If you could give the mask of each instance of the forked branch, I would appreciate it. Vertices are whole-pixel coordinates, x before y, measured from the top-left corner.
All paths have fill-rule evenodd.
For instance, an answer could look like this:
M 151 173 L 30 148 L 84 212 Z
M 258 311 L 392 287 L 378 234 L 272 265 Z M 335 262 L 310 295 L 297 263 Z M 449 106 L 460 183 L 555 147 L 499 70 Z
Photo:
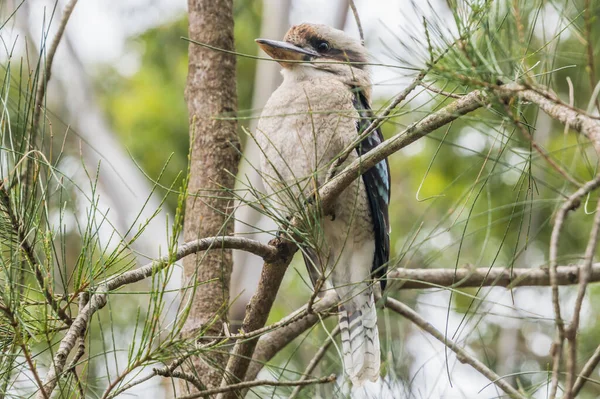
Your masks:
M 275 254 L 274 249 L 267 245 L 245 238 L 226 236 L 206 238 L 193 241 L 180 246 L 174 254 L 167 256 L 141 267 L 110 278 L 99 284 L 96 290 L 91 294 L 88 302 L 73 321 L 65 336 L 61 341 L 50 368 L 44 381 L 44 389 L 36 395 L 40 399 L 50 395 L 54 390 L 67 361 L 68 357 L 79 338 L 85 335 L 88 323 L 92 315 L 106 305 L 109 293 L 125 285 L 131 284 L 142 280 L 160 272 L 174 263 L 188 255 L 207 250 L 224 248 L 245 250 L 268 259 Z

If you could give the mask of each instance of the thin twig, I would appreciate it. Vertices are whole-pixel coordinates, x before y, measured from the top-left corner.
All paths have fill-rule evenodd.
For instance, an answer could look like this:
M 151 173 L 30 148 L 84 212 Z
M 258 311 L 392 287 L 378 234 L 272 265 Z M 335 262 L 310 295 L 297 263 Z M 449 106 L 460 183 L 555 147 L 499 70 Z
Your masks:
M 511 109 L 508 104 L 504 103 L 505 110 L 510 116 L 514 123 L 519 129 L 522 135 L 529 141 L 532 146 L 549 165 L 568 181 L 577 187 L 581 187 L 581 183 L 576 180 L 555 162 L 537 143 L 532 136 L 527 130 L 523 124 L 517 117 Z
M 349 0 L 349 5 L 352 11 L 358 28 L 361 43 L 364 47 L 365 43 L 365 40 L 364 33 L 361 22 L 359 14 L 356 6 L 354 0 Z
M 81 336 L 77 337 L 78 348 L 76 353 L 69 364 L 65 369 L 65 372 L 70 372 L 74 379 L 78 389 L 81 398 L 85 398 L 85 390 L 77 372 L 76 368 L 80 360 L 85 353 L 86 346 L 85 345 L 85 331 L 83 331 Z M 88 292 L 83 292 L 79 294 L 79 312 L 81 312 L 88 302 L 89 296 Z
M 565 332 L 569 345 L 569 349 L 567 361 L 567 373 L 565 393 L 564 398 L 569 399 L 574 398 L 573 389 L 577 375 L 576 376 L 577 354 L 577 333 L 579 326 L 580 314 L 587 287 L 591 279 L 593 258 L 598 245 L 600 226 L 600 200 L 598 202 L 593 224 L 586 249 L 583 262 L 580 267 L 580 282 L 574 308 L 573 318 Z
M 446 97 L 457 99 L 458 99 L 464 96 L 464 94 L 459 94 L 447 92 L 441 89 L 439 89 L 432 85 L 428 84 L 424 82 L 421 82 L 420 85 L 430 91 L 434 93 L 442 95 Z
M 378 128 L 381 124 L 387 120 L 391 112 L 403 101 L 407 98 L 410 94 L 420 83 L 428 71 L 421 71 L 409 85 L 392 100 L 392 101 L 377 118 L 374 118 L 364 131 L 360 132 L 360 134 L 339 156 L 331 166 L 328 171 L 325 181 L 328 182 L 333 178 L 336 173 L 338 168 L 344 163 L 348 156 L 356 147 L 360 142 Z
M 199 391 L 206 390 L 206 386 L 193 374 L 178 370 L 172 370 L 172 371 L 167 368 L 162 368 L 160 369 L 154 369 L 155 374 L 161 376 L 165 377 L 169 377 L 181 379 L 191 383 Z
M 241 340 L 247 340 L 254 339 L 272 331 L 286 326 L 293 323 L 309 314 L 307 307 L 302 307 L 301 309 L 274 323 L 247 333 L 242 330 L 239 334 L 233 334 L 221 336 L 204 336 L 205 339 L 213 339 L 209 345 L 203 346 L 203 348 L 208 348 L 217 344 L 222 344 L 224 340 L 230 340 L 234 341 Z
M 299 381 L 303 381 L 307 380 L 309 376 L 314 370 L 318 364 L 324 356 L 329 348 L 333 343 L 334 338 L 339 334 L 340 330 L 339 324 L 329 335 L 326 341 L 319 349 L 309 363 Z M 298 385 L 292 392 L 288 399 L 292 399 L 296 398 L 304 386 Z
M 72 375 L 74 380 L 77 387 L 80 398 L 85 398 L 85 390 L 80 378 L 79 377 L 75 368 L 74 368 L 69 371 Z
M 161 373 L 166 373 L 171 372 L 183 364 L 188 357 L 189 356 L 181 356 L 175 360 L 169 365 L 159 369 L 155 367 L 152 372 L 145 376 L 135 380 L 129 383 L 124 385 L 113 393 L 108 397 L 109 399 L 117 396 L 129 389 L 142 383 L 145 382 L 158 375 L 162 375 Z M 196 386 L 200 390 L 204 390 L 206 386 Z
M 334 382 L 337 377 L 333 374 L 327 377 L 311 379 L 307 379 L 303 381 L 284 381 L 262 380 L 257 380 L 239 383 L 217 388 L 206 390 L 204 390 L 194 394 L 179 397 L 179 399 L 193 399 L 216 394 L 242 390 L 259 386 L 294 386 L 305 385 L 322 384 Z
M 495 385 L 504 391 L 511 399 L 525 399 L 525 397 L 501 377 L 446 336 L 409 307 L 401 302 L 389 297 L 386 300 L 385 306 L 408 319 L 420 328 L 428 333 L 444 345 L 453 351 L 456 355 L 458 360 L 462 363 L 470 365 L 490 380 Z
M 582 369 L 572 389 L 573 397 L 576 397 L 595 369 L 600 362 L 600 344 L 596 349 L 593 354 L 588 360 Z
M 41 379 L 35 362 L 34 362 L 28 347 L 25 343 L 21 343 L 20 346 L 22 350 L 22 354 L 26 361 L 29 367 L 29 370 L 33 376 L 36 383 L 39 388 L 38 393 L 38 397 L 44 399 L 48 399 L 49 395 L 44 391 L 44 387 Z
M 28 233 L 13 206 L 11 200 L 10 195 L 3 183 L 5 182 L 0 182 L 0 202 L 4 207 L 10 221 L 12 229 L 16 235 L 19 247 L 23 252 L 33 272 L 37 282 L 43 294 L 46 301 L 51 308 L 66 325 L 70 326 L 72 322 L 71 318 L 55 299 L 51 287 L 47 284 L 43 274 L 42 267 L 35 254 L 35 249 L 30 243 L 28 237 Z
M 16 345 L 21 349 L 23 357 L 24 357 L 29 367 L 31 373 L 36 383 L 39 388 L 38 392 L 38 396 L 44 399 L 48 399 L 48 395 L 44 392 L 43 388 L 43 384 L 38 372 L 36 365 L 32 358 L 31 354 L 28 347 L 22 339 Z M 14 313 L 8 308 L 4 306 L 0 306 L 0 309 L 12 327 L 14 331 L 19 330 L 19 323 Z
M 144 360 L 137 359 L 133 363 L 129 365 L 119 374 L 117 376 L 114 380 L 111 380 L 100 399 L 107 399 L 110 397 L 112 397 L 111 392 L 114 389 L 135 369 L 143 365 Z
M 143 383 L 157 376 L 157 372 L 153 371 L 152 372 L 145 376 L 135 380 L 130 383 L 124 385 L 113 393 L 108 396 L 109 399 L 111 399 L 119 395 L 125 391 L 133 387 Z
M 600 175 L 590 181 L 580 188 L 565 201 L 556 214 L 550 240 L 549 257 L 550 282 L 552 289 L 552 301 L 555 318 L 555 322 L 557 329 L 557 337 L 553 347 L 553 361 L 551 386 L 549 398 L 554 399 L 558 391 L 559 379 L 559 374 L 565 336 L 564 322 L 561 315 L 560 302 L 557 276 L 558 252 L 558 247 L 560 240 L 560 236 L 564 221 L 568 212 L 575 209 L 580 205 L 581 199 L 590 192 L 600 186 Z
M 320 273 L 319 277 L 315 283 L 313 288 L 313 292 L 311 295 L 307 304 L 307 313 L 310 314 L 313 312 L 313 306 L 314 302 L 321 291 L 321 289 L 325 281 L 325 277 L 321 274 Z
M 135 369 L 143 365 L 146 360 L 138 360 L 122 372 L 116 379 L 112 381 L 106 389 L 101 399 L 110 399 L 119 395 L 130 388 L 150 379 L 155 376 L 161 376 L 181 379 L 191 383 L 197 390 L 201 391 L 206 389 L 206 386 L 194 375 L 181 370 L 176 370 L 190 356 L 180 356 L 168 366 L 153 369 L 152 373 L 144 377 L 127 384 L 113 393 L 110 392 L 117 387 L 127 376 L 130 373 Z
M 50 81 L 53 61 L 59 44 L 63 36 L 65 29 L 76 4 L 78 0 L 72 0 L 64 6 L 63 14 L 57 32 L 47 53 L 45 67 L 41 76 L 39 76 L 38 81 L 32 128 L 32 138 L 35 138 L 35 133 L 38 127 L 42 108 L 48 82 Z

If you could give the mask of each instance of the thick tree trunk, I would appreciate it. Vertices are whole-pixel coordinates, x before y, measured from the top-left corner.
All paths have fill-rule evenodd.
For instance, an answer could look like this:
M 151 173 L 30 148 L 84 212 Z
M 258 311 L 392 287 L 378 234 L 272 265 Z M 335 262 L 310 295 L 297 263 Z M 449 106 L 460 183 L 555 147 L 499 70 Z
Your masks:
M 233 203 L 215 191 L 224 187 L 233 188 L 240 156 L 236 120 L 215 119 L 214 116 L 230 115 L 237 110 L 236 77 L 235 73 L 236 61 L 235 56 L 212 50 L 190 43 L 189 50 L 189 68 L 186 92 L 190 122 L 190 135 L 192 140 L 191 173 L 184 225 L 184 238 L 186 242 L 203 237 L 233 234 L 233 222 L 229 220 Z M 230 278 L 232 267 L 232 255 L 230 250 L 215 250 L 188 257 L 184 261 L 183 287 L 189 287 L 196 282 L 195 290 L 188 289 L 189 295 L 193 294 L 190 313 L 184 329 L 184 336 L 190 337 L 209 325 L 207 335 L 218 335 L 227 316 Z M 192 40 L 227 50 L 234 50 L 233 21 L 233 0 L 188 0 L 189 14 L 189 36 Z M 219 386 L 222 375 L 217 369 L 225 366 L 226 357 L 211 356 L 211 368 L 200 358 L 194 359 L 194 371 L 208 388 Z M 179 386 L 180 395 L 189 392 L 192 388 L 184 383 Z

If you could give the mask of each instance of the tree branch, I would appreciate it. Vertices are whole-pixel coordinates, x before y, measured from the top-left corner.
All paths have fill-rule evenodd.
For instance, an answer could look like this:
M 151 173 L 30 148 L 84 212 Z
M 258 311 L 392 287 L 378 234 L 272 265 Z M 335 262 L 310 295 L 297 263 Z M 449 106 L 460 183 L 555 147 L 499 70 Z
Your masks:
M 577 334 L 579 327 L 581 309 L 588 285 L 591 281 L 593 259 L 598 245 L 600 226 L 600 201 L 598 201 L 596 212 L 585 253 L 583 263 L 579 266 L 581 276 L 576 300 L 574 308 L 573 317 L 571 322 L 565 331 L 569 346 L 569 350 L 567 360 L 567 374 L 565 394 L 565 399 L 570 399 L 574 398 L 573 389 L 576 379 L 577 355 Z
M 34 247 L 29 241 L 28 234 L 18 213 L 14 208 L 11 201 L 10 194 L 3 181 L 0 181 L 0 204 L 4 209 L 10 221 L 11 227 L 13 232 L 16 236 L 17 244 L 24 254 L 26 259 L 34 273 L 35 278 L 46 301 L 57 316 L 68 326 L 72 323 L 71 318 L 60 305 L 60 304 L 55 298 L 51 287 L 44 277 L 42 266 L 36 256 Z
M 581 389 L 588 380 L 591 375 L 596 367 L 600 362 L 600 344 L 596 349 L 593 354 L 588 360 L 585 364 L 580 373 L 573 387 L 573 397 L 577 397 Z
M 331 345 L 332 345 L 333 341 L 340 331 L 340 326 L 338 325 L 329 335 L 326 341 L 319 349 L 315 354 L 306 368 L 302 376 L 299 381 L 305 381 L 313 371 L 324 356 Z M 288 399 L 295 399 L 299 394 L 303 386 L 300 385 L 295 388 L 291 394 Z
M 525 399 L 525 396 L 520 393 L 501 377 L 450 339 L 424 319 L 417 313 L 409 307 L 401 302 L 389 297 L 386 300 L 385 306 L 408 319 L 420 328 L 428 333 L 444 345 L 453 351 L 456 355 L 458 360 L 462 363 L 470 365 L 490 380 L 495 385 L 502 389 L 511 399 Z
M 550 240 L 549 257 L 550 284 L 552 288 L 552 303 L 555 316 L 555 322 L 557 329 L 557 334 L 552 353 L 553 360 L 551 386 L 549 398 L 554 399 L 558 391 L 560 367 L 565 336 L 564 322 L 562 318 L 560 306 L 558 283 L 558 269 L 557 264 L 558 260 L 558 246 L 563 225 L 568 212 L 577 208 L 580 204 L 583 197 L 595 189 L 600 185 L 600 175 L 593 180 L 587 183 L 566 199 L 556 214 Z
M 574 109 L 562 103 L 552 94 L 537 88 L 528 88 L 516 86 L 508 89 L 507 96 L 512 92 L 522 99 L 536 104 L 550 117 L 568 126 L 572 129 L 588 137 L 592 142 L 597 153 L 600 154 L 600 121 L 589 116 L 585 112 Z
M 500 267 L 492 268 L 477 268 L 466 267 L 457 269 L 409 269 L 399 268 L 391 271 L 387 276 L 388 280 L 398 280 L 390 289 L 421 289 L 441 287 L 453 287 L 457 288 L 494 286 L 512 288 L 526 286 L 550 286 L 550 268 L 517 268 L 513 269 Z M 574 285 L 580 283 L 580 267 L 573 265 L 556 267 L 556 285 Z M 589 282 L 600 282 L 600 262 L 592 266 L 590 270 Z
M 35 137 L 35 132 L 38 127 L 41 113 L 42 105 L 44 101 L 47 85 L 50 80 L 51 74 L 51 69 L 58 46 L 62 38 L 68 22 L 78 0 L 70 0 L 63 9 L 63 14 L 57 32 L 47 53 L 45 67 L 42 74 L 38 79 L 32 127 L 33 137 Z
M 195 394 L 179 397 L 179 399 L 192 399 L 222 393 L 233 392 L 247 389 L 252 387 L 261 386 L 294 386 L 318 384 L 322 384 L 334 382 L 337 376 L 333 375 L 316 379 L 308 379 L 301 381 L 285 381 L 259 380 L 249 381 L 218 388 L 201 391 Z
M 313 312 L 296 321 L 262 336 L 258 341 L 255 352 L 245 377 L 247 381 L 254 380 L 264 365 L 282 349 L 300 335 L 313 326 L 333 307 L 337 305 L 338 300 L 337 296 L 334 292 L 330 292 L 313 305 Z M 284 318 L 288 319 L 296 317 L 300 313 L 306 311 L 306 305 Z
M 245 238 L 226 236 L 200 239 L 179 246 L 175 254 L 163 257 L 140 268 L 126 272 L 120 275 L 111 277 L 99 284 L 94 293 L 90 295 L 89 301 L 81 310 L 71 325 L 65 336 L 61 341 L 53 360 L 53 363 L 45 379 L 43 392 L 39 393 L 37 397 L 42 398 L 50 395 L 58 383 L 58 379 L 63 371 L 68 357 L 76 343 L 77 339 L 85 334 L 88 322 L 93 314 L 106 305 L 108 293 L 123 286 L 137 282 L 163 270 L 175 262 L 187 256 L 204 250 L 225 248 L 232 249 L 242 249 L 268 257 L 273 256 L 273 249 L 256 241 Z
M 356 6 L 354 0 L 349 0 L 349 5 L 351 9 L 355 19 L 359 33 L 360 41 L 363 46 L 365 45 L 365 41 L 364 32 L 362 26 L 362 25 L 358 11 Z
M 160 368 L 153 368 L 152 372 L 143 377 L 142 377 L 124 385 L 108 396 L 109 399 L 116 397 L 135 386 L 145 382 L 158 375 L 164 376 L 165 375 L 170 374 L 176 378 L 179 377 L 191 383 L 200 391 L 207 388 L 193 375 L 183 373 L 176 376 L 172 373 L 190 356 L 181 356 L 173 361 L 170 365 Z
M 297 249 L 296 244 L 290 241 L 277 238 L 270 242 L 279 249 L 281 256 L 275 260 L 264 264 L 256 293 L 252 297 L 248 305 L 241 329 L 242 334 L 250 333 L 261 328 L 265 325 L 286 271 Z M 230 355 L 221 384 L 221 388 L 244 379 L 259 337 L 247 340 L 238 340 L 235 345 Z M 236 398 L 235 392 L 228 390 L 224 390 L 223 398 Z
M 458 269 L 409 269 L 399 268 L 391 271 L 388 275 L 388 280 L 396 280 L 394 284 L 389 286 L 388 290 L 421 289 L 447 287 L 475 287 L 494 286 L 510 288 L 529 286 L 550 286 L 550 272 L 548 268 L 517 269 L 497 268 L 477 268 L 466 267 Z M 313 313 L 301 318 L 297 317 L 307 310 L 305 305 L 280 321 L 285 327 L 274 330 L 264 335 L 259 339 L 253 358 L 246 375 L 246 380 L 251 380 L 255 378 L 266 363 L 293 340 L 316 324 L 321 318 L 326 317 L 325 313 L 337 304 L 337 297 L 332 294 L 328 294 L 318 302 Z M 578 266 L 557 266 L 557 284 L 562 285 L 575 285 L 580 283 L 580 271 Z M 592 266 L 590 280 L 595 282 L 600 281 L 600 262 Z
M 593 143 L 598 154 L 600 154 L 600 122 L 559 102 L 550 94 L 538 89 L 532 89 L 516 84 L 492 87 L 486 91 L 477 89 L 413 124 L 403 131 L 393 136 L 371 151 L 357 158 L 342 171 L 319 189 L 319 198 L 321 198 L 323 209 L 329 211 L 338 195 L 356 179 L 368 170 L 392 154 L 441 127 L 481 107 L 491 104 L 491 99 L 504 100 L 514 97 L 534 103 L 552 118 L 570 126 L 574 130 L 588 137 Z

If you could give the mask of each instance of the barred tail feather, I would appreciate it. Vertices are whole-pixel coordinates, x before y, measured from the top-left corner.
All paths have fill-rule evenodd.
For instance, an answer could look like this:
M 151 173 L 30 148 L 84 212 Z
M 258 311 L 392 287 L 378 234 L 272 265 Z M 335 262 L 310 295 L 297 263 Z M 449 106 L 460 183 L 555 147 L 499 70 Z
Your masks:
M 345 371 L 349 376 L 352 382 L 356 386 L 362 386 L 366 380 L 375 381 L 379 378 L 380 362 L 380 345 L 375 304 L 372 293 L 371 295 L 359 297 L 365 301 L 357 305 L 357 298 L 351 302 L 339 306 L 340 315 L 339 320 Z

